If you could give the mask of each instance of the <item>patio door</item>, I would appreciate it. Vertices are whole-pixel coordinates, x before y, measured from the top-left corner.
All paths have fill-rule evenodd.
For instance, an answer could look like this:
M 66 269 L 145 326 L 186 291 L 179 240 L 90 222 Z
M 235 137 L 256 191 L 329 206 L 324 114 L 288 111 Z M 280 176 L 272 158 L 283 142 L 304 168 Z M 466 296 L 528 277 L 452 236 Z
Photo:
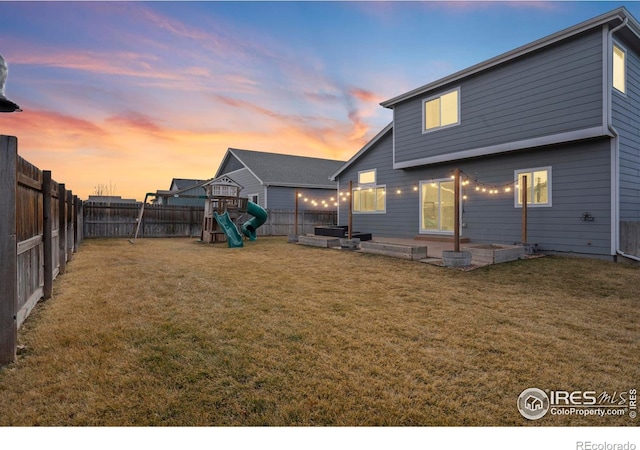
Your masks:
M 454 224 L 455 220 L 454 213 L 455 204 L 454 197 L 454 181 L 451 179 L 439 179 L 441 180 L 424 181 L 420 182 L 420 233 L 429 233 L 452 234 L 454 230 Z

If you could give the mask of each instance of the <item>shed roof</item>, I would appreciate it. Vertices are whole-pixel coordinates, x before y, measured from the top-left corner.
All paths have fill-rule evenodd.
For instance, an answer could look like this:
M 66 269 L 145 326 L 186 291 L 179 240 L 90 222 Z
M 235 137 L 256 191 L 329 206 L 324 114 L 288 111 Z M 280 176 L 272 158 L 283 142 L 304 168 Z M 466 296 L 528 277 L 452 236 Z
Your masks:
M 265 186 L 283 186 L 317 188 L 336 188 L 335 183 L 329 181 L 329 177 L 346 162 L 319 158 L 299 156 L 248 150 L 229 148 L 215 176 L 217 178 L 223 174 L 223 169 L 230 158 L 235 158 L 246 168 Z

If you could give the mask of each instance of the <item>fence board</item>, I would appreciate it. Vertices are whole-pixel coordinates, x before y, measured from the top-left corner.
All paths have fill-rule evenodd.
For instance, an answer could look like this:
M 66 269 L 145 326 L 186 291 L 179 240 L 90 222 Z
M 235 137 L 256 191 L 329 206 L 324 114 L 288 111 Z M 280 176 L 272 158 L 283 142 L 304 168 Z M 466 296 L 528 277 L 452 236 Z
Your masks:
M 60 238 L 60 230 L 74 231 L 71 213 L 78 215 L 78 202 L 67 201 L 60 193 L 65 187 L 54 182 L 49 171 L 42 171 L 18 155 L 17 138 L 9 136 L 0 136 L 0 222 L 0 318 L 0 366 L 15 360 L 18 329 L 40 299 L 51 296 L 51 284 L 58 273 L 62 273 L 60 266 L 67 256 Z M 70 242 L 69 255 L 73 252 L 74 238 Z
M 620 247 L 623 252 L 630 255 L 640 256 L 640 221 L 624 221 L 620 223 Z
M 165 205 L 145 205 L 139 237 L 201 237 L 204 207 Z M 130 237 L 135 230 L 140 209 L 142 203 L 84 202 L 83 207 L 83 237 L 87 238 L 108 237 Z M 267 221 L 257 231 L 258 235 L 266 236 L 271 235 L 285 235 L 294 234 L 294 212 L 289 210 L 269 210 Z M 305 210 L 298 213 L 298 234 L 313 233 L 315 226 L 328 226 L 337 224 L 337 213 L 333 211 L 317 211 Z M 246 215 L 241 221 L 248 220 L 250 216 Z
M 16 211 L 17 157 L 17 138 L 10 136 L 0 136 L 0 256 L 2 263 L 0 267 L 0 365 L 14 361 L 16 355 L 17 337 L 17 278 L 16 274 L 17 260 Z

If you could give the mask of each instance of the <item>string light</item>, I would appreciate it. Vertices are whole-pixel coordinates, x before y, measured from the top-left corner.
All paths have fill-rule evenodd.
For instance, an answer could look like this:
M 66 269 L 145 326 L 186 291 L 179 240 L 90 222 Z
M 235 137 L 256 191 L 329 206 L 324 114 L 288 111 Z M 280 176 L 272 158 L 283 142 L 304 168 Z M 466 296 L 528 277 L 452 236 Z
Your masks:
M 478 180 L 477 172 L 473 177 L 460 170 L 460 184 L 463 189 L 461 198 L 465 201 L 469 199 L 468 191 L 465 189 L 469 186 L 475 193 L 485 193 L 494 196 L 503 193 L 508 194 L 519 187 L 517 181 L 511 181 L 503 184 L 485 183 Z M 328 200 L 318 200 L 305 197 L 303 193 L 297 193 L 298 197 L 303 199 L 304 202 L 313 206 L 327 208 L 331 206 L 338 207 L 340 202 L 347 203 L 351 194 L 348 190 L 338 190 L 337 196 L 332 196 Z M 419 185 L 414 182 L 406 185 L 396 185 L 394 190 L 397 196 L 405 195 L 419 192 Z M 373 193 L 376 187 L 370 186 L 354 186 L 353 190 L 364 191 Z M 425 186 L 438 187 L 439 182 L 434 179 L 422 185 Z M 380 193 L 386 196 L 388 191 L 384 188 Z M 455 175 L 452 175 L 450 179 L 455 180 Z

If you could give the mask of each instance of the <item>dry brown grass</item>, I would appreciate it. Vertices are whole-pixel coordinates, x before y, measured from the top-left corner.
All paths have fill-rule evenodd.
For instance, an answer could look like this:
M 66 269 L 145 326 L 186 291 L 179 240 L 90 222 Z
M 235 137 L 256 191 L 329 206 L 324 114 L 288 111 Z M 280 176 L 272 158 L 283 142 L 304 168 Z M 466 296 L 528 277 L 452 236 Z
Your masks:
M 588 418 L 547 416 L 533 423 L 519 416 L 515 401 L 524 388 L 623 391 L 639 386 L 640 268 L 597 261 L 549 257 L 503 264 L 466 272 L 378 256 L 298 246 L 279 238 L 262 238 L 239 249 L 181 239 L 138 240 L 134 246 L 123 240 L 86 240 L 65 274 L 55 284 L 54 298 L 38 306 L 19 334 L 25 348 L 17 363 L 0 370 L 0 425 L 467 425 L 638 425 L 627 417 Z

